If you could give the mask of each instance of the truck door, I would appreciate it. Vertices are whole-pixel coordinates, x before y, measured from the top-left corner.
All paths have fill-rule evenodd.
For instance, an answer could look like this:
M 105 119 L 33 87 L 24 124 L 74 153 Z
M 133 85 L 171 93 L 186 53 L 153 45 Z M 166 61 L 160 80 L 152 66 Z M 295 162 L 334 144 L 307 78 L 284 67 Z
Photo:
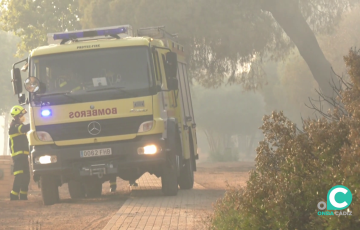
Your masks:
M 191 133 L 191 138 L 193 151 L 194 155 L 197 155 L 197 143 L 196 130 L 196 126 L 194 114 L 193 109 L 192 100 L 190 88 L 189 79 L 187 72 L 187 69 L 185 64 L 181 63 L 181 67 L 183 72 L 185 84 L 186 92 L 186 98 L 188 107 L 187 111 L 186 124 L 189 128 L 189 132 Z
M 195 141 L 194 143 L 194 137 L 196 141 L 196 134 L 194 131 L 195 125 L 193 129 L 193 125 L 192 124 L 194 120 L 193 117 L 192 101 L 191 100 L 189 84 L 187 76 L 186 67 L 185 63 L 178 62 L 178 70 L 179 92 L 179 96 L 182 109 L 182 124 L 183 132 L 185 133 L 187 142 L 186 145 L 186 150 L 190 149 L 190 145 L 191 143 L 189 141 L 192 141 L 192 148 L 194 148 L 190 150 L 195 152 L 192 153 L 196 153 L 195 149 L 196 143 Z M 190 151 L 187 156 L 186 155 L 187 160 L 190 156 Z M 190 139 L 191 136 L 191 140 Z

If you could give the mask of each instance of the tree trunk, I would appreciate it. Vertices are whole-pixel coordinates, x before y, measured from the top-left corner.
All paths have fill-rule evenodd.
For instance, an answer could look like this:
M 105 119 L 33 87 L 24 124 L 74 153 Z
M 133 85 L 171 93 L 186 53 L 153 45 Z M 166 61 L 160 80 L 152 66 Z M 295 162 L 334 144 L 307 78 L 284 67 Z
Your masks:
M 331 79 L 334 75 L 331 69 L 331 65 L 325 57 L 318 43 L 314 33 L 307 23 L 300 10 L 299 1 L 295 0 L 272 0 L 274 1 L 264 0 L 262 6 L 263 9 L 272 13 L 273 16 L 278 23 L 298 48 L 299 52 L 307 64 L 313 76 L 314 77 L 323 93 L 327 96 L 333 96 L 333 89 L 330 84 Z
M 210 134 L 209 134 L 208 130 L 204 129 L 203 130 L 204 134 L 205 133 L 207 139 L 208 145 L 209 143 L 210 151 L 214 150 L 213 149 L 213 144 L 211 140 Z
M 249 142 L 247 148 L 246 154 L 247 156 L 251 156 L 253 152 L 254 149 L 253 148 L 255 136 L 255 134 L 251 134 L 250 136 L 249 134 Z

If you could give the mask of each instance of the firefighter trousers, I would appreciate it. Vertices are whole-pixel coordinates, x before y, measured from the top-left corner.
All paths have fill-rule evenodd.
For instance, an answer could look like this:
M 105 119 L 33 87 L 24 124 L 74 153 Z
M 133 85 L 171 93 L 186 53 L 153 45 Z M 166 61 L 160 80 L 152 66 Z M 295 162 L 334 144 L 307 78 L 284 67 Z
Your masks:
M 30 172 L 29 168 L 28 155 L 24 154 L 23 154 L 13 157 L 14 168 L 13 173 L 15 177 L 14 179 L 13 188 L 11 192 L 12 195 L 17 196 L 20 194 L 20 198 L 22 197 L 27 198 L 28 188 L 30 181 Z
M 109 181 L 110 185 L 110 188 L 116 189 L 116 176 L 112 176 Z

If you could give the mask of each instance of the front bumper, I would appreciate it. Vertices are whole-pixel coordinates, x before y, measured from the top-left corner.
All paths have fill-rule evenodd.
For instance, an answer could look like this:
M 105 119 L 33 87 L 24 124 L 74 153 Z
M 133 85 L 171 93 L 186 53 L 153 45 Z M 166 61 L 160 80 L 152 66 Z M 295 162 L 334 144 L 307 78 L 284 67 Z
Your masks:
M 137 171 L 149 171 L 151 168 L 158 167 L 166 162 L 165 142 L 161 139 L 161 135 L 151 135 L 139 137 L 131 140 L 81 145 L 67 146 L 46 145 L 44 146 L 35 146 L 31 152 L 31 163 L 35 182 L 42 175 L 56 175 L 68 178 L 96 175 L 118 175 L 122 173 L 136 170 Z M 113 154 L 108 156 L 84 157 L 80 157 L 80 151 L 96 149 L 100 149 L 102 148 L 111 148 Z M 153 155 L 140 155 L 137 153 L 137 149 L 149 144 L 155 144 L 160 148 L 159 152 Z M 50 164 L 36 164 L 33 160 L 42 155 L 55 155 L 57 158 L 57 162 Z

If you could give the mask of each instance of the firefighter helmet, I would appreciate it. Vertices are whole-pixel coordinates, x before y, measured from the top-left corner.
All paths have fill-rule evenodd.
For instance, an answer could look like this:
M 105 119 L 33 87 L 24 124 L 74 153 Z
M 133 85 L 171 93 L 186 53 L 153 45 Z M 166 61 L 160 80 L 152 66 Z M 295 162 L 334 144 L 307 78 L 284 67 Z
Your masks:
M 11 112 L 10 112 L 12 117 L 14 118 L 23 116 L 23 115 L 27 113 L 26 108 L 25 110 L 22 106 L 18 105 L 15 105 L 17 106 L 12 107 Z

